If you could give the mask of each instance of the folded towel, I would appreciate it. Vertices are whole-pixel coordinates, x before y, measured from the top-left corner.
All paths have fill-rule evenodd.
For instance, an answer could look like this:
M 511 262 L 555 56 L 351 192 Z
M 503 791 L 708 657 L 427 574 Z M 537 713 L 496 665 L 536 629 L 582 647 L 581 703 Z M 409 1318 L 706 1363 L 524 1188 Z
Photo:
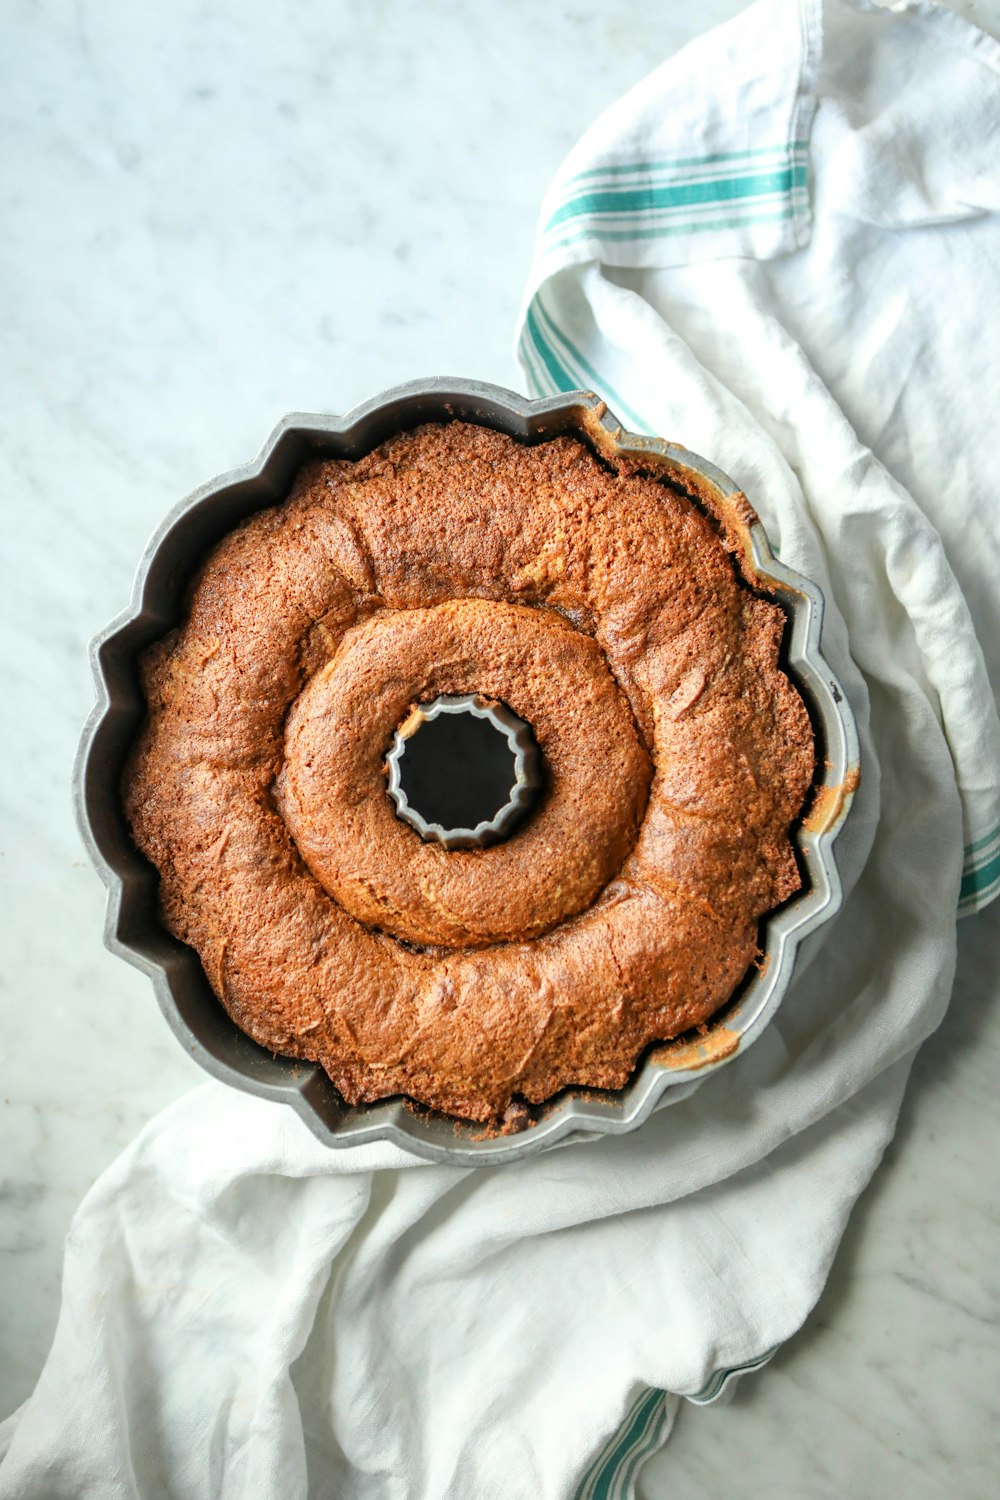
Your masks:
M 678 1399 L 714 1400 L 732 1373 L 756 1367 L 799 1327 L 819 1293 L 848 1215 L 891 1136 L 914 1050 L 942 1018 L 953 978 L 956 910 L 975 911 L 1000 889 L 1000 728 L 974 620 L 1000 678 L 999 511 L 988 482 L 992 453 L 980 419 L 998 378 L 995 269 L 1000 251 L 990 142 L 998 101 L 996 45 L 949 13 L 925 4 L 889 11 L 848 0 L 766 0 L 683 51 L 611 110 L 574 150 L 546 202 L 519 347 L 536 391 L 593 386 L 628 427 L 662 432 L 713 459 L 747 491 L 784 559 L 820 582 L 829 603 L 824 646 L 856 709 L 862 746 L 863 780 L 837 852 L 847 900 L 760 1040 L 726 1071 L 625 1139 L 605 1139 L 491 1171 L 424 1165 L 387 1146 L 329 1152 L 287 1110 L 208 1084 L 154 1120 L 84 1200 L 69 1233 L 61 1321 L 36 1393 L 0 1430 L 0 1497 L 398 1498 L 408 1500 L 629 1496 L 640 1458 L 665 1437 Z

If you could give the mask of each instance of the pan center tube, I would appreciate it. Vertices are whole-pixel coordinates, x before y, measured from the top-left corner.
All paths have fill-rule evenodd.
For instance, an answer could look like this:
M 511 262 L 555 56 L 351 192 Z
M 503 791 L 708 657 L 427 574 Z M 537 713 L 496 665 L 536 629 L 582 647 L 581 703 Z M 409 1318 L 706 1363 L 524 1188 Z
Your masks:
M 387 790 L 399 818 L 411 826 L 425 842 L 436 842 L 448 850 L 484 848 L 507 839 L 535 804 L 542 784 L 542 760 L 531 727 L 504 705 L 476 694 L 440 696 L 414 707 L 395 732 L 386 760 Z

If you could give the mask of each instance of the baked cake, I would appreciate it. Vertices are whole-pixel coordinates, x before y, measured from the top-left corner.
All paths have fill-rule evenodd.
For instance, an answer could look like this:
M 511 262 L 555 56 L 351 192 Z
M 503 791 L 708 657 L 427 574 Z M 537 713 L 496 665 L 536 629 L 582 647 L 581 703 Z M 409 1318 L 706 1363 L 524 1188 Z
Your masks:
M 400 433 L 358 462 L 318 458 L 300 472 L 287 502 L 254 515 L 212 550 L 191 586 L 181 625 L 145 653 L 142 670 L 149 715 L 123 777 L 124 804 L 136 843 L 159 870 L 163 921 L 197 951 L 215 993 L 239 1026 L 273 1052 L 318 1061 L 351 1105 L 398 1095 L 439 1111 L 496 1126 L 571 1085 L 619 1089 L 647 1047 L 699 1026 L 728 1000 L 758 955 L 758 922 L 801 883 L 789 835 L 814 775 L 813 736 L 804 702 L 778 662 L 784 612 L 742 580 L 724 521 L 633 460 L 603 458 L 568 436 L 527 446 L 488 428 L 456 422 Z M 423 838 L 397 814 L 386 788 L 386 757 L 398 727 L 435 696 L 467 694 L 505 705 L 531 728 L 546 772 L 538 802 L 507 839 L 488 848 L 448 848 Z

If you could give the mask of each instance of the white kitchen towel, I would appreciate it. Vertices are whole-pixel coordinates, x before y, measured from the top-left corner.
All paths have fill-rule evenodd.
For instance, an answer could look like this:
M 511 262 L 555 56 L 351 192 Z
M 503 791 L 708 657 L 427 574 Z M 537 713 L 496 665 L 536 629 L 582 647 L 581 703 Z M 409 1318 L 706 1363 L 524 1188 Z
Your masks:
M 995 155 L 999 49 L 947 12 L 924 4 L 890 12 L 844 0 L 766 0 L 678 55 L 612 110 L 576 149 L 549 196 L 526 308 L 521 353 L 537 390 L 594 386 L 628 425 L 665 432 L 725 467 L 752 497 L 784 559 L 818 579 L 829 600 L 825 645 L 858 715 L 864 774 L 838 849 L 846 905 L 760 1040 L 730 1068 L 635 1132 L 488 1171 L 421 1165 L 393 1148 L 325 1151 L 290 1111 L 207 1084 L 156 1119 L 86 1197 L 68 1236 L 62 1309 L 53 1348 L 33 1397 L 0 1428 L 0 1497 L 216 1500 L 546 1500 L 629 1496 L 640 1459 L 667 1434 L 678 1399 L 712 1400 L 730 1372 L 753 1368 L 798 1328 L 819 1294 L 848 1215 L 891 1137 L 913 1052 L 944 1014 L 955 962 L 956 908 L 981 906 L 1000 886 L 1000 730 L 973 616 L 999 670 L 996 574 L 1000 509 L 990 490 L 989 422 L 999 367 Z

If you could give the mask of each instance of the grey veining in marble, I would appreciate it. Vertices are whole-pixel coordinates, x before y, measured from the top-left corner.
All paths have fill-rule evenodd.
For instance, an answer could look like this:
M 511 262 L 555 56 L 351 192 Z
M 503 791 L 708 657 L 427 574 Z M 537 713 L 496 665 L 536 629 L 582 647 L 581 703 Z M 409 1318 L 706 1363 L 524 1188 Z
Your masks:
M 285 6 L 210 0 L 137 7 L 118 0 L 9 6 L 0 56 L 0 321 L 5 379 L 0 414 L 0 499 L 3 536 L 0 859 L 0 1415 L 27 1396 L 55 1326 L 63 1235 L 82 1192 L 149 1117 L 201 1078 L 161 1021 L 147 981 L 102 950 L 103 892 L 82 851 L 71 817 L 69 775 L 77 733 L 91 700 L 85 641 L 126 601 L 134 561 L 161 514 L 199 481 L 251 456 L 279 416 L 290 410 L 340 410 L 381 388 L 418 374 L 462 374 L 520 386 L 510 346 L 542 194 L 562 155 L 602 109 L 693 34 L 740 9 L 739 0 L 567 0 L 463 5 L 454 0 L 346 0 Z M 829 1288 L 807 1329 L 723 1410 L 684 1410 L 668 1449 L 646 1468 L 643 1496 L 881 1496 L 905 1485 L 912 1496 L 988 1497 L 1000 1453 L 990 1404 L 1000 1376 L 995 1195 L 986 1182 L 1000 1149 L 994 1087 L 1000 1064 L 1000 917 L 996 909 L 964 927 L 957 1001 L 942 1033 L 924 1048 L 890 1157 L 854 1220 Z M 998 25 L 1000 5 L 968 0 L 959 8 L 981 24 Z

